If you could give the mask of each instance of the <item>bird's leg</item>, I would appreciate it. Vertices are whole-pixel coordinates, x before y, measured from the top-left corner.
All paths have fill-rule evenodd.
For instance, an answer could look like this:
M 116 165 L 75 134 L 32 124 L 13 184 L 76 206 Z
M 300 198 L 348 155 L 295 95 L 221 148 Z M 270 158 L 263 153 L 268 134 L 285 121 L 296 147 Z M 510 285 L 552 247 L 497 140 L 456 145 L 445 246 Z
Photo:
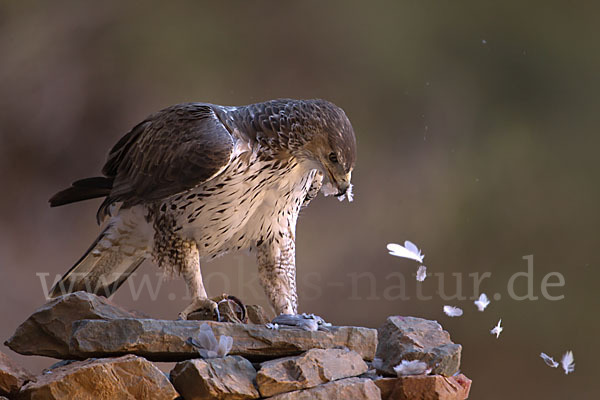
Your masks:
M 196 243 L 192 241 L 186 241 L 183 245 L 184 249 L 181 270 L 181 274 L 187 285 L 192 301 L 183 311 L 179 313 L 179 319 L 186 320 L 189 314 L 199 309 L 208 309 L 218 316 L 218 308 L 217 303 L 212 300 L 208 299 L 206 291 L 204 287 L 200 266 L 199 254 Z
M 323 319 L 313 314 L 297 314 L 298 299 L 296 289 L 295 244 L 293 233 L 290 228 L 286 234 L 274 235 L 275 239 L 269 242 L 262 243 L 258 248 L 258 269 L 260 282 L 276 312 L 277 316 L 272 322 L 275 326 L 280 325 L 292 326 L 309 331 L 326 330 L 331 324 L 326 323 Z
M 295 248 L 294 238 L 292 232 L 287 232 L 282 235 L 274 235 L 274 239 L 269 240 L 262 243 L 257 248 L 257 255 L 259 279 L 262 286 L 271 304 L 274 308 L 277 315 L 282 314 L 296 314 L 298 301 L 296 289 Z

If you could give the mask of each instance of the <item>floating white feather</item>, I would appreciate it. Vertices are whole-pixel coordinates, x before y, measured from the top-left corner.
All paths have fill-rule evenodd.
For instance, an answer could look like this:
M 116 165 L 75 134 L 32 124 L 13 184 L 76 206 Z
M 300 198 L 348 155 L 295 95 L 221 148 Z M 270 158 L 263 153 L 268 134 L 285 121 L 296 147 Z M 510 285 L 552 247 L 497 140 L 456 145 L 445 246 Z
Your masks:
M 562 356 L 561 363 L 562 367 L 565 373 L 566 374 L 570 374 L 568 373 L 574 372 L 575 368 L 574 360 L 574 356 L 572 351 L 568 351 Z
M 422 255 L 420 251 L 415 244 L 407 240 L 404 242 L 404 246 L 398 244 L 392 243 L 388 244 L 387 248 L 390 254 L 395 256 L 400 257 L 411 259 L 421 263 L 423 262 L 424 255 Z
M 417 271 L 416 278 L 417 281 L 422 282 L 426 279 L 427 273 L 427 269 L 425 265 L 421 265 L 418 269 Z
M 503 327 L 501 325 L 501 319 L 500 319 L 497 324 L 490 332 L 491 334 L 495 334 L 497 339 L 498 338 L 499 338 L 500 333 L 503 331 Z
M 457 307 L 449 306 L 450 305 L 445 305 L 443 308 L 444 313 L 450 317 L 459 317 L 463 315 L 463 310 Z
M 485 293 L 481 293 L 481 294 L 478 299 L 479 300 L 475 300 L 474 303 L 480 312 L 484 311 L 486 307 L 490 304 L 490 302 L 486 294 Z
M 557 368 L 559 365 L 560 364 L 553 359 L 553 358 L 542 352 L 540 355 L 540 356 L 546 364 L 547 365 L 553 368 Z

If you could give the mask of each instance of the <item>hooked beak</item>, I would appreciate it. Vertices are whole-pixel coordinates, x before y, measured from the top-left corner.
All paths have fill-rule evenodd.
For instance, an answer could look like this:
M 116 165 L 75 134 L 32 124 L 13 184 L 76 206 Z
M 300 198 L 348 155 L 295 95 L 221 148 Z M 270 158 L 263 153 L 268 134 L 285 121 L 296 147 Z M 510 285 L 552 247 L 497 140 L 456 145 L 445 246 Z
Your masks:
M 335 196 L 338 197 L 345 195 L 348 190 L 348 189 L 350 186 L 350 182 L 348 181 L 343 181 L 335 184 L 337 186 L 339 191 L 338 192 Z
M 334 195 L 337 197 L 344 196 L 347 192 L 349 188 L 351 185 L 351 172 L 345 175 L 343 179 L 336 179 L 333 173 L 328 169 L 329 179 L 330 177 L 331 182 L 335 185 L 338 190 L 337 194 Z

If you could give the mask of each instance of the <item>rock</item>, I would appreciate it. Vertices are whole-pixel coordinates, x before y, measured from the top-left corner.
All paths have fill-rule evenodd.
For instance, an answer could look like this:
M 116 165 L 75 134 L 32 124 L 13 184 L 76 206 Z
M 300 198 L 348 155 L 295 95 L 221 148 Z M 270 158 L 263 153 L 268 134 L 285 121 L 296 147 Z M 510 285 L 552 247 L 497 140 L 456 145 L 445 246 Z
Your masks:
M 253 382 L 256 376 L 256 371 L 249 361 L 239 356 L 229 356 L 224 358 L 196 359 L 179 362 L 171 372 L 171 379 L 175 387 L 185 400 L 206 399 L 234 399 L 238 400 L 249 399 L 255 399 L 259 397 L 259 393 Z
M 259 305 L 250 305 L 246 306 L 248 317 L 248 323 L 257 324 L 262 325 L 260 324 L 265 324 L 270 322 L 272 318 L 270 318 L 268 314 L 264 309 L 264 308 Z
M 373 381 L 380 388 L 382 400 L 411 400 L 415 399 L 424 400 L 463 400 L 467 398 L 469 394 L 471 385 L 471 380 L 461 374 L 457 376 L 447 377 L 440 375 L 430 375 L 408 376 L 396 378 L 384 378 Z
M 385 324 L 378 329 L 379 342 L 376 357 L 382 361 L 377 365 L 378 371 L 388 375 L 396 375 L 393 368 L 403 360 L 419 360 L 425 362 L 433 369 L 432 373 L 448 376 L 452 376 L 459 370 L 462 345 L 452 343 L 449 335 L 437 322 L 413 317 L 392 316 L 388 318 Z
M 321 331 L 314 332 L 295 329 L 272 330 L 262 325 L 226 323 L 207 321 L 172 321 L 145 319 L 118 319 L 116 320 L 83 320 L 74 323 L 69 351 L 60 355 L 60 358 L 76 358 L 101 357 L 109 355 L 115 356 L 130 353 L 142 356 L 153 361 L 180 361 L 199 357 L 197 351 L 185 341 L 197 333 L 201 324 L 208 323 L 217 338 L 223 335 L 231 336 L 234 340 L 230 355 L 239 355 L 254 361 L 260 361 L 287 356 L 298 355 L 312 348 L 323 348 L 346 347 L 357 352 L 364 359 L 369 360 L 374 357 L 377 341 L 377 330 L 359 327 L 331 327 L 329 332 Z
M 281 394 L 271 397 L 272 400 L 320 400 L 341 399 L 364 400 L 377 400 L 381 399 L 380 395 L 380 391 L 376 385 L 370 379 L 358 378 L 347 378 L 320 385 L 310 389 L 300 390 Z
M 85 292 L 77 292 L 65 295 L 52 300 L 37 310 L 23 323 L 19 326 L 14 334 L 5 344 L 15 352 L 26 355 L 38 355 L 61 358 L 68 353 L 72 322 L 83 319 L 99 319 L 134 318 L 138 316 L 113 304 L 105 298 Z
M 22 385 L 27 382 L 35 379 L 31 373 L 18 365 L 4 353 L 0 352 L 0 395 L 13 395 L 17 393 Z
M 344 378 L 357 376 L 367 371 L 367 365 L 358 353 L 345 349 L 312 349 L 299 356 L 283 358 L 265 362 L 261 366 L 256 378 L 261 396 L 267 397 L 286 392 L 314 387 L 321 384 Z
M 376 385 L 380 390 L 382 400 L 392 400 L 395 398 L 391 397 L 396 385 L 400 378 L 387 378 L 381 378 L 373 380 Z
M 158 399 L 162 400 L 175 399 L 179 396 L 165 375 L 155 366 L 143 358 L 131 355 L 121 357 L 80 361 L 61 367 L 55 368 L 51 372 L 38 376 L 36 382 L 31 382 L 23 386 L 19 395 L 19 399 L 42 399 L 46 400 L 61 399 L 95 400 L 99 398 L 106 399 Z

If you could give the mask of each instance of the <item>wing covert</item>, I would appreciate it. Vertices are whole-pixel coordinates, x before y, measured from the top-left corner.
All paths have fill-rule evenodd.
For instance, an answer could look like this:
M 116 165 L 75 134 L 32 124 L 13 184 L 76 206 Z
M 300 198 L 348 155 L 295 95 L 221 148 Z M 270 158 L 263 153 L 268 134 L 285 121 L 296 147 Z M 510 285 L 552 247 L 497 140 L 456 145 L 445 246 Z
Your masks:
M 225 168 L 229 163 L 234 145 L 232 136 L 216 115 L 210 104 L 189 103 L 170 107 L 153 115 L 135 127 L 119 141 L 111 151 L 102 172 L 109 177 L 114 177 L 113 187 L 103 206 L 122 200 L 127 206 L 160 200 L 192 188 L 209 180 Z

